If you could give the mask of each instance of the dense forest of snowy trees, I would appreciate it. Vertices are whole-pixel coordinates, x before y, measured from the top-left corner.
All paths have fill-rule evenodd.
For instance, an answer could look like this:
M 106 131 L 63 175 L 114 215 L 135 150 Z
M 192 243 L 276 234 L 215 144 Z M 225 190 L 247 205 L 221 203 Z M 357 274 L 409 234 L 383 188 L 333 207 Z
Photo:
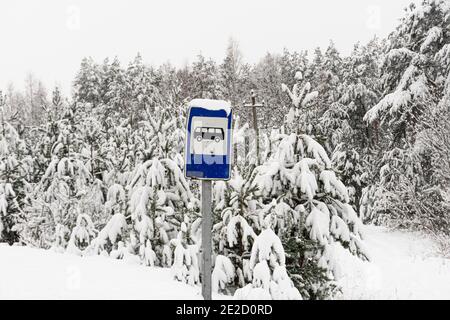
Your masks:
M 231 101 L 235 116 L 233 177 L 230 181 L 213 183 L 213 248 L 214 254 L 213 289 L 239 298 L 320 299 L 331 297 L 339 290 L 334 281 L 339 277 L 339 266 L 335 258 L 340 250 L 347 250 L 362 259 L 371 259 L 364 245 L 363 222 L 419 230 L 441 235 L 450 233 L 450 2 L 443 0 L 424 0 L 421 5 L 408 7 L 396 30 L 385 39 L 375 38 L 366 44 L 356 44 L 350 56 L 342 56 L 331 41 L 326 51 L 269 53 L 256 65 L 245 63 L 235 40 L 230 41 L 224 60 L 220 63 L 199 55 L 192 64 L 179 69 L 167 64 L 158 67 L 146 65 L 139 54 L 125 67 L 116 58 L 98 63 L 90 58 L 84 58 L 73 84 L 73 97 L 63 97 L 57 87 L 48 93 L 40 81 L 29 75 L 24 92 L 10 87 L 0 93 L 0 241 L 84 255 L 103 255 L 118 259 L 136 259 L 145 265 L 171 267 L 175 279 L 192 284 L 199 284 L 199 254 L 201 224 L 199 183 L 184 179 L 183 157 L 186 105 L 193 98 L 225 99 Z M 261 133 L 261 165 L 257 166 L 251 112 L 243 106 L 252 89 L 266 105 L 259 110 Z

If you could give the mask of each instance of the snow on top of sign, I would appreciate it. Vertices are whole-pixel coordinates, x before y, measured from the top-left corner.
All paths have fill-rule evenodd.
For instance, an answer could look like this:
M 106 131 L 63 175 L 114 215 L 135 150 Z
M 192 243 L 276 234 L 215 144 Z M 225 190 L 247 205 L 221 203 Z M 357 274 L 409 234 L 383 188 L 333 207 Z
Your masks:
M 188 105 L 188 106 L 193 107 L 197 107 L 209 110 L 215 110 L 213 111 L 224 110 L 227 114 L 228 116 L 231 111 L 231 106 L 229 102 L 222 100 L 202 99 L 193 99 Z

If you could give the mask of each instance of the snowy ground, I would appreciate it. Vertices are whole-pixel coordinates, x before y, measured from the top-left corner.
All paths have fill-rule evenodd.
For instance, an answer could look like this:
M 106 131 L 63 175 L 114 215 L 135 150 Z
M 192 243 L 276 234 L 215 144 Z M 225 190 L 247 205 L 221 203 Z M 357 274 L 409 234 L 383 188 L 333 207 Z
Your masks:
M 450 299 L 450 260 L 439 256 L 436 252 L 436 243 L 418 234 L 408 232 L 392 231 L 380 227 L 366 226 L 366 243 L 372 258 L 370 263 L 357 261 L 352 257 L 347 256 L 342 258 L 344 278 L 339 281 L 343 287 L 342 299 Z
M 200 288 L 182 284 L 172 280 L 169 269 L 153 268 L 144 267 L 131 262 L 121 261 L 103 257 L 79 257 L 67 254 L 60 254 L 48 251 L 23 247 L 11 247 L 0 244 L 0 299 L 200 299 Z M 416 234 L 400 232 L 390 232 L 383 228 L 369 226 L 367 230 L 366 243 L 372 256 L 372 262 L 361 262 L 345 254 L 339 257 L 343 267 L 340 283 L 343 287 L 342 299 L 450 299 L 450 260 L 434 256 L 434 243 Z
M 138 265 L 134 263 L 99 256 L 91 257 L 80 257 L 68 254 L 60 254 L 48 251 L 23 247 L 11 247 L 0 244 L 0 299 L 153 299 L 200 299 L 200 288 L 186 285 L 172 280 L 170 269 L 150 268 Z

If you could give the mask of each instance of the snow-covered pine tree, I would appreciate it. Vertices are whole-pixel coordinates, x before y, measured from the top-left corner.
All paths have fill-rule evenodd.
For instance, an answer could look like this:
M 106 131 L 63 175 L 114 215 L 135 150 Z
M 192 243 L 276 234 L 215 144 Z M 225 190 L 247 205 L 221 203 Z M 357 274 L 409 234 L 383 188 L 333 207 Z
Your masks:
M 157 85 L 156 73 L 152 67 L 146 66 L 143 62 L 142 56 L 138 53 L 134 60 L 129 64 L 126 73 L 126 89 L 129 93 L 130 98 L 128 102 L 127 102 L 131 111 L 129 123 L 133 128 L 143 117 L 142 112 L 139 112 L 143 109 L 148 109 L 155 113 L 155 107 L 161 104 L 160 95 Z
M 127 187 L 131 195 L 129 208 L 133 226 L 133 231 L 136 233 L 137 239 L 136 247 L 145 245 L 148 239 L 153 249 L 157 253 L 158 261 L 157 265 L 168 266 L 172 266 L 172 252 L 170 246 L 170 240 L 176 237 L 179 229 L 184 219 L 180 221 L 180 217 L 177 213 L 181 211 L 183 207 L 188 208 L 194 205 L 191 202 L 193 198 L 189 190 L 189 186 L 177 164 L 172 159 L 159 159 L 155 157 L 142 163 L 137 167 L 137 171 L 130 183 Z
M 46 120 L 39 125 L 32 128 L 24 132 L 24 139 L 27 148 L 32 156 L 30 178 L 29 177 L 30 186 L 36 185 L 45 173 L 52 160 L 52 153 L 53 147 L 58 139 L 60 127 L 58 122 L 63 118 L 65 108 L 63 98 L 58 87 L 55 87 L 52 96 L 52 103 L 44 108 Z M 20 223 L 20 236 L 23 242 L 29 245 L 44 248 L 48 248 L 51 244 L 54 231 L 53 218 L 47 208 L 41 203 L 37 203 L 33 195 L 34 192 L 30 192 L 26 197 L 26 203 L 23 208 L 25 216 Z
M 310 68 L 313 70 L 310 81 L 312 86 L 317 90 L 317 96 L 313 104 L 307 109 L 307 121 L 309 129 L 306 133 L 315 135 L 326 148 L 327 152 L 332 152 L 332 148 L 329 147 L 325 137 L 320 137 L 326 133 L 324 133 L 319 121 L 323 114 L 334 104 L 338 102 L 342 94 L 342 83 L 343 61 L 333 42 L 331 40 L 330 43 L 323 55 L 317 48 L 316 55 Z
M 211 59 L 206 59 L 203 55 L 199 54 L 196 61 L 192 65 L 192 69 L 190 73 L 190 81 L 191 81 L 189 93 L 189 98 L 198 98 L 215 99 L 220 98 L 220 88 L 218 82 L 218 69 L 216 63 Z
M 348 122 L 353 131 L 351 136 L 352 144 L 359 150 L 364 150 L 372 146 L 376 141 L 376 136 L 375 128 L 368 127 L 363 119 L 367 111 L 378 102 L 380 95 L 381 87 L 379 66 L 381 58 L 381 52 L 384 44 L 378 38 L 374 38 L 364 46 L 359 44 L 355 45 L 353 52 L 344 62 L 343 68 L 344 68 L 343 76 L 342 95 L 339 101 L 343 106 L 348 115 Z
M 339 177 L 345 185 L 349 187 L 349 195 L 356 211 L 359 212 L 359 203 L 362 195 L 362 191 L 372 174 L 369 168 L 369 164 L 373 157 L 374 131 L 372 127 L 368 127 L 363 119 L 366 112 L 377 102 L 379 87 L 379 70 L 378 65 L 380 46 L 379 41 L 375 38 L 365 46 L 356 45 L 350 57 L 344 59 L 342 75 L 343 82 L 340 86 L 341 96 L 338 101 L 333 102 L 320 119 L 320 126 L 323 134 L 327 137 L 326 144 L 327 148 L 332 154 L 331 159 Z
M 75 227 L 72 229 L 70 237 L 67 246 L 67 252 L 78 255 L 83 255 L 86 248 L 88 248 L 92 240 L 96 235 L 95 231 L 96 231 L 90 215 L 83 213 L 81 213 L 80 208 L 77 208 L 78 213 Z
M 127 85 L 127 75 L 125 70 L 121 67 L 120 62 L 116 56 L 113 61 L 109 66 L 108 70 L 104 72 L 103 87 L 105 91 L 104 98 L 104 104 L 101 109 L 100 118 L 103 125 L 107 131 L 113 130 L 112 126 L 117 125 L 125 117 L 127 117 L 130 110 L 130 103 L 129 103 L 131 95 Z
M 123 258 L 125 248 L 123 248 L 124 241 L 126 240 L 129 235 L 129 230 L 126 218 L 121 212 L 115 212 L 108 221 L 104 227 L 100 230 L 95 238 L 91 240 L 89 247 L 84 250 L 89 254 L 96 255 L 110 256 L 114 258 Z
M 102 101 L 103 94 L 100 90 L 101 88 L 102 78 L 101 69 L 99 65 L 90 57 L 88 58 L 83 58 L 82 63 L 81 61 L 80 69 L 76 76 L 74 81 L 75 101 L 92 104 L 95 107 L 99 105 Z
M 445 44 L 435 56 L 435 62 L 443 67 L 439 71 L 436 82 L 440 92 L 439 96 L 440 100 L 436 108 L 427 111 L 424 117 L 424 123 L 426 124 L 423 129 L 417 136 L 418 144 L 428 156 L 426 165 L 432 168 L 430 180 L 437 196 L 436 203 L 442 206 L 441 215 L 437 216 L 434 222 L 433 232 L 449 234 L 450 230 L 450 162 L 448 160 L 450 152 L 450 146 L 448 142 L 450 138 L 450 44 Z
M 367 158 L 367 154 L 358 152 L 356 147 L 352 147 L 343 142 L 336 146 L 332 154 L 331 160 L 337 176 L 347 186 L 350 202 L 357 213 L 359 213 L 360 203 L 363 191 L 370 180 L 370 166 Z
M 293 87 L 297 81 L 294 76 L 297 71 L 301 71 L 305 81 L 310 81 L 311 77 L 311 73 L 310 64 L 307 57 L 308 53 L 307 51 L 296 52 L 292 52 L 285 48 L 282 55 L 280 59 L 281 75 L 282 80 L 285 85 L 289 88 Z M 282 98 L 286 105 L 290 106 L 290 98 L 285 95 L 282 95 Z
M 326 110 L 329 105 L 339 99 L 341 93 L 339 90 L 339 84 L 342 78 L 342 65 L 343 61 L 333 41 L 331 41 L 325 51 L 318 67 L 319 72 L 313 77 L 312 82 L 316 87 L 319 92 L 318 102 L 320 105 L 318 110 Z
M 184 254 L 193 255 L 196 250 L 196 239 L 192 225 L 199 226 L 198 213 L 199 202 L 194 198 L 182 173 L 183 161 L 181 154 L 183 148 L 182 121 L 177 114 L 167 112 L 164 106 L 155 106 L 156 113 L 151 112 L 151 106 L 147 106 L 140 122 L 135 123 L 136 127 L 132 128 L 128 119 L 121 124 L 115 127 L 116 135 L 111 135 L 106 147 L 109 169 L 105 170 L 103 180 L 108 189 L 105 209 L 112 215 L 111 219 L 99 233 L 98 237 L 93 242 L 94 252 L 112 255 L 120 259 L 126 254 L 139 256 L 142 262 L 147 265 L 172 266 L 174 249 L 176 251 L 174 269 L 182 270 L 173 273 L 179 280 L 197 283 L 195 273 L 196 257 L 191 256 L 190 260 L 183 260 Z M 121 145 L 118 151 L 115 145 Z M 188 272 L 182 271 L 184 267 Z
M 109 168 L 108 164 L 101 149 L 102 145 L 107 141 L 101 123 L 95 118 L 91 116 L 84 116 L 82 120 L 77 126 L 80 138 L 83 142 L 80 146 L 80 158 L 83 162 L 85 167 L 90 173 L 90 180 L 87 188 L 86 193 L 83 197 L 81 205 L 86 205 L 89 209 L 89 213 L 92 220 L 101 225 L 105 223 L 109 216 L 104 210 L 103 205 L 105 201 L 104 194 L 105 185 L 103 179 L 103 172 Z M 86 114 L 90 114 L 89 110 Z
M 244 83 L 243 79 L 245 66 L 243 64 L 241 51 L 240 51 L 238 42 L 234 39 L 230 37 L 228 44 L 225 57 L 223 62 L 219 67 L 219 71 L 220 91 L 223 96 L 228 98 L 231 103 L 231 105 L 235 107 L 233 111 L 237 114 L 241 114 L 241 104 L 244 99 L 245 91 Z
M 267 222 L 253 244 L 249 264 L 249 268 L 251 272 L 252 283 L 248 284 L 242 288 L 238 289 L 234 295 L 234 299 L 245 300 L 263 299 L 286 300 L 301 300 L 302 296 L 290 278 L 286 269 L 286 256 L 280 239 L 269 226 L 271 224 Z M 267 218 L 271 219 L 270 214 Z
M 287 111 L 285 106 L 283 104 L 283 92 L 279 85 L 282 81 L 281 59 L 279 55 L 267 53 L 258 64 L 253 67 L 251 71 L 251 89 L 255 91 L 258 98 L 264 101 L 264 104 L 270 108 L 272 112 L 258 112 L 258 115 L 261 119 L 260 124 L 263 128 L 280 127 L 283 122 L 283 118 Z M 247 102 L 250 97 L 246 97 Z
M 427 154 L 426 161 L 423 165 L 428 168 L 432 168 L 432 170 L 424 169 L 431 172 L 429 179 L 431 187 L 428 191 L 429 196 L 434 197 L 429 200 L 430 202 L 434 200 L 435 210 L 440 215 L 434 215 L 433 219 L 429 220 L 430 226 L 426 226 L 428 231 L 439 236 L 443 233 L 448 235 L 450 232 L 450 164 L 447 160 L 450 153 L 450 147 L 447 141 L 450 141 L 450 111 L 448 102 L 449 92 L 447 88 L 443 98 L 437 108 L 426 114 L 423 118 L 427 124 L 423 131 L 417 135 L 417 145 Z M 421 199 L 416 200 L 421 202 Z
M 377 183 L 365 191 L 362 209 L 364 214 L 373 217 L 380 222 L 423 229 L 439 227 L 440 218 L 445 210 L 439 188 L 434 188 L 433 173 L 434 169 L 429 164 L 429 152 L 421 146 L 421 140 L 416 138 L 429 126 L 425 115 L 432 113 L 438 104 L 439 84 L 442 79 L 442 66 L 436 58 L 442 53 L 450 38 L 448 27 L 450 7 L 447 1 L 439 0 L 425 0 L 419 5 L 411 4 L 396 31 L 391 34 L 382 66 L 383 76 L 383 97 L 364 117 L 369 123 L 380 122 L 381 128 L 385 133 L 386 140 L 380 142 L 380 147 L 388 150 L 379 161 Z
M 296 122 L 291 122 L 290 134 L 280 134 L 274 137 L 276 150 L 267 162 L 256 169 L 258 171 L 257 182 L 266 205 L 277 199 L 273 210 L 279 218 L 273 228 L 280 236 L 286 247 L 287 257 L 287 269 L 296 285 L 301 291 L 303 297 L 314 299 L 323 298 L 331 294 L 330 280 L 338 276 L 339 271 L 334 259 L 335 251 L 346 247 L 350 252 L 363 258 L 369 257 L 362 242 L 363 233 L 361 222 L 350 203 L 350 199 L 347 188 L 338 178 L 332 167 L 332 163 L 323 147 L 310 136 L 301 133 L 302 122 L 295 126 Z M 297 88 L 288 92 L 296 109 L 304 106 L 301 97 L 305 95 Z
M 51 152 L 52 158 L 45 172 L 36 186 L 31 200 L 35 210 L 48 217 L 47 222 L 51 227 L 51 243 L 44 243 L 44 247 L 52 246 L 56 250 L 61 251 L 65 249 L 72 229 L 76 226 L 78 214 L 91 214 L 91 209 L 100 205 L 95 201 L 102 201 L 98 190 L 92 190 L 92 177 L 83 156 L 84 144 L 80 130 L 80 123 L 82 123 L 82 109 L 77 109 L 78 105 L 74 103 L 70 105 L 64 105 L 64 113 L 62 118 L 57 121 L 57 138 L 52 147 Z
M 305 80 L 302 71 L 296 71 L 295 78 L 296 82 L 291 90 L 284 82 L 281 87 L 283 92 L 287 92 L 291 102 L 291 107 L 284 120 L 284 124 L 287 130 L 299 132 L 311 132 L 313 129 L 308 120 L 313 117 L 313 105 L 318 96 L 318 91 L 312 91 L 310 82 Z
M 233 277 L 229 283 L 231 291 L 239 287 L 243 287 L 248 280 L 248 269 L 249 255 L 253 241 L 257 237 L 255 232 L 261 228 L 258 214 L 258 210 L 262 208 L 258 202 L 257 187 L 255 183 L 256 172 L 253 171 L 254 165 L 248 169 L 243 178 L 236 169 L 233 173 L 233 178 L 228 182 L 219 181 L 214 184 L 213 198 L 214 200 L 214 212 L 213 241 L 216 253 L 231 261 L 234 267 Z M 215 268 L 222 269 L 224 261 L 219 259 Z M 221 285 L 222 290 L 226 289 Z M 218 270 L 214 273 L 220 273 Z
M 199 283 L 200 279 L 200 273 L 199 252 L 200 242 L 192 232 L 193 229 L 191 227 L 189 215 L 184 215 L 184 221 L 181 222 L 181 226 L 177 238 L 171 240 L 171 244 L 174 248 L 174 257 L 173 264 L 171 268 L 174 278 L 180 281 L 193 285 Z M 157 258 L 155 253 L 154 257 Z
M 212 293 L 226 292 L 227 286 L 234 283 L 235 275 L 235 268 L 232 261 L 228 257 L 218 254 L 215 259 L 214 268 L 212 274 Z
M 30 161 L 27 161 L 25 144 L 14 127 L 7 121 L 6 117 L 11 114 L 9 108 L 1 91 L 0 93 L 0 242 L 6 242 L 11 245 L 20 240 L 20 223 L 24 218 L 23 207 L 26 193 L 29 191 L 27 179 L 31 170 Z
M 40 124 L 42 120 L 41 116 L 41 112 L 42 108 L 45 108 L 48 103 L 47 98 L 47 93 L 44 85 L 42 81 L 36 78 L 32 73 L 28 73 L 25 79 L 25 88 L 23 97 L 24 107 L 21 111 L 25 111 L 20 114 L 21 121 L 26 125 L 30 125 L 34 126 Z

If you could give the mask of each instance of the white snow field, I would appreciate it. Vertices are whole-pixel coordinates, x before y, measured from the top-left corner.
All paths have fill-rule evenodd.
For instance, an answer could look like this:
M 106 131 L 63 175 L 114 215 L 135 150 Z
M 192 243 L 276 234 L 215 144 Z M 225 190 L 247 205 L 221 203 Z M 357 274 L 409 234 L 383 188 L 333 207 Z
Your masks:
M 169 269 L 144 267 L 131 261 L 117 260 L 101 256 L 81 257 L 69 254 L 61 254 L 45 250 L 1 244 L 0 249 L 0 299 L 201 299 L 199 286 L 190 286 L 173 280 Z M 366 244 L 372 257 L 372 262 L 362 262 L 343 252 L 338 257 L 342 266 L 340 283 L 343 287 L 343 292 L 338 298 L 345 299 L 450 299 L 450 260 L 434 255 L 434 245 L 432 241 L 414 233 L 396 231 L 392 232 L 380 227 L 366 226 Z M 214 298 L 230 298 L 222 295 Z
M 69 254 L 62 254 L 46 250 L 15 246 L 2 245 L 0 247 L 0 295 L 0 299 L 155 299 L 159 300 L 176 299 L 190 300 L 195 299 L 201 299 L 200 288 L 191 286 L 172 280 L 171 269 L 145 267 L 131 261 L 119 260 L 101 256 L 81 257 Z
M 371 262 L 362 262 L 347 254 L 342 254 L 341 261 L 343 266 L 342 270 L 343 276 L 339 282 L 343 288 L 342 299 L 450 299 L 450 259 L 443 258 L 436 253 L 436 243 L 418 233 L 391 231 L 383 227 L 365 226 L 366 244 L 371 255 Z

